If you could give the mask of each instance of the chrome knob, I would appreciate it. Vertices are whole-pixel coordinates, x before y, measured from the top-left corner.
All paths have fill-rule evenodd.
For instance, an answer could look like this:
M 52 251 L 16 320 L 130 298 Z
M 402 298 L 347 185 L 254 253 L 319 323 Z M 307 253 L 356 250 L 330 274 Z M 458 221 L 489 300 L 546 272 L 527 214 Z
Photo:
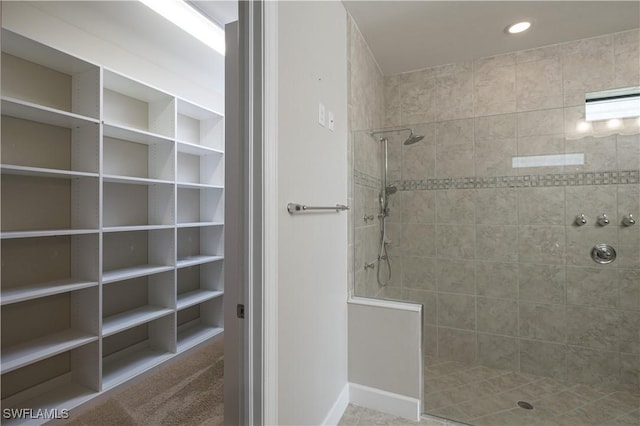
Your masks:
M 610 222 L 606 214 L 604 212 L 602 215 L 598 217 L 598 221 L 597 221 L 600 226 L 605 226 L 609 224 Z
M 586 224 L 587 222 L 587 220 L 583 213 L 577 216 L 575 220 L 575 224 L 578 226 L 582 226 Z
M 369 221 L 375 220 L 374 219 L 374 215 L 372 214 L 373 215 L 368 215 L 364 214 L 363 218 L 365 223 Z
M 635 219 L 631 213 L 628 214 L 623 217 L 623 222 L 624 226 L 631 226 L 635 224 L 636 223 Z
M 364 268 L 365 270 L 370 269 L 374 269 L 375 265 L 375 262 L 373 262 L 369 263 L 365 261 Z

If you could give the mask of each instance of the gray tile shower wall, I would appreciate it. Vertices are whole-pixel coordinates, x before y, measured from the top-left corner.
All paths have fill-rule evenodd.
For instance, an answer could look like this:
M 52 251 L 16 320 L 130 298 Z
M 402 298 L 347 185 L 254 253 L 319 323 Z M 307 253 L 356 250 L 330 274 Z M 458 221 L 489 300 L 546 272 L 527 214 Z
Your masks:
M 386 288 L 377 285 L 374 268 L 364 271 L 363 263 L 376 261 L 379 236 L 379 219 L 364 223 L 364 214 L 378 214 L 377 198 L 381 173 L 381 146 L 365 132 L 353 132 L 355 259 L 355 295 L 408 300 L 425 304 L 425 354 L 585 383 L 605 382 L 640 389 L 640 226 L 622 226 L 624 214 L 640 215 L 640 134 L 613 134 L 603 137 L 582 137 L 575 128 L 584 117 L 584 92 L 640 84 L 640 31 L 636 30 L 458 64 L 452 64 L 384 78 L 382 101 L 370 75 L 353 68 L 354 50 L 358 50 L 352 29 L 351 83 L 383 102 L 385 126 L 410 126 L 426 137 L 419 144 L 404 146 L 400 134 L 389 134 L 389 179 L 400 189 L 392 198 L 388 224 L 393 280 Z M 584 153 L 584 164 L 512 168 L 512 156 Z M 605 242 L 615 247 L 619 258 L 611 265 L 598 265 L 589 257 L 592 245 Z M 350 97 L 352 123 L 364 124 L 362 104 L 370 102 L 368 95 Z M 582 213 L 588 218 L 586 226 L 575 226 L 575 217 Z M 599 227 L 597 217 L 606 212 L 611 224 Z

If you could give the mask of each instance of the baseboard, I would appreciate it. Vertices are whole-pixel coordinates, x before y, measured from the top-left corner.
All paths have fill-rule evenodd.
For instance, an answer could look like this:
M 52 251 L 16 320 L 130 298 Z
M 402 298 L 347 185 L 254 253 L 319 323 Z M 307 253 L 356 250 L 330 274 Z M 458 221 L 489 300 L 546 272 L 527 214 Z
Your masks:
M 337 425 L 344 413 L 350 401 L 350 392 L 349 394 L 350 385 L 347 383 L 334 403 L 322 424 L 323 425 L 330 426 Z
M 349 383 L 349 393 L 350 403 L 385 413 L 405 418 L 415 422 L 420 421 L 421 415 L 421 407 L 420 400 L 415 398 L 393 393 L 370 387 L 352 383 Z

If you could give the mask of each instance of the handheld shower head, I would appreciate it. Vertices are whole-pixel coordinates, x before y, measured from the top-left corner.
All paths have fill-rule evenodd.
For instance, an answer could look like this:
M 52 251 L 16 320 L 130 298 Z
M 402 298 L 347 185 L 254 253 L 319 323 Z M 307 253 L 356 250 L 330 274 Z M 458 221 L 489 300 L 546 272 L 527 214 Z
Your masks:
M 394 185 L 390 185 L 385 188 L 385 190 L 387 195 L 391 195 L 396 193 L 397 191 L 397 187 Z

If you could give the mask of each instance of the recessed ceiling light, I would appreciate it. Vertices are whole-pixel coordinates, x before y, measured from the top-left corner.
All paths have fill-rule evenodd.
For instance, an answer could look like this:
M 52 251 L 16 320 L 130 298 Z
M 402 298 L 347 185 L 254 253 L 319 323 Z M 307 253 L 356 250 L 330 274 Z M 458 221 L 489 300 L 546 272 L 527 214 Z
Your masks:
M 531 22 L 527 21 L 523 21 L 511 25 L 506 28 L 506 32 L 509 34 L 516 34 L 521 33 L 527 30 L 531 27 Z

